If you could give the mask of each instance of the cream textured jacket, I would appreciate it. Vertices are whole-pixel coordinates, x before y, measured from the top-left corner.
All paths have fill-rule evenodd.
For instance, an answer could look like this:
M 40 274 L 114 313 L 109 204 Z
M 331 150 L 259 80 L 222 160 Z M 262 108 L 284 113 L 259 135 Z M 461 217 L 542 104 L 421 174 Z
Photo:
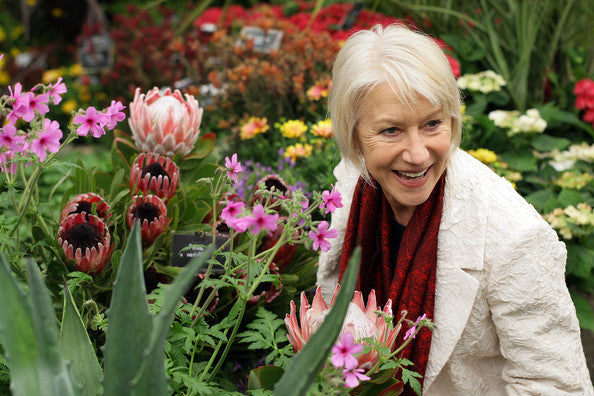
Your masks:
M 423 395 L 594 395 L 592 384 L 585 360 L 576 313 L 565 283 L 566 248 L 555 232 L 542 218 L 514 189 L 511 184 L 462 150 L 456 150 L 447 169 L 442 218 L 438 238 L 436 294 L 434 316 L 435 325 L 423 389 Z M 322 286 L 323 295 L 327 301 L 337 282 L 340 258 L 352 195 L 359 175 L 353 167 L 343 161 L 333 170 L 337 180 L 336 188 L 342 195 L 344 206 L 333 213 L 331 226 L 339 231 L 339 236 L 332 243 L 332 248 L 320 256 L 317 283 Z

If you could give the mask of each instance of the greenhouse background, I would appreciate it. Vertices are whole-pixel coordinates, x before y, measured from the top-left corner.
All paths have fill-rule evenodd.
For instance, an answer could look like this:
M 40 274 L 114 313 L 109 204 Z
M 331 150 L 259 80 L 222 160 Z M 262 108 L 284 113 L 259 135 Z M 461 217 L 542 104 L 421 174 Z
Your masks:
M 11 163 L 7 131 L 0 147 L 0 249 L 16 283 L 23 285 L 35 278 L 26 262 L 31 258 L 39 267 L 63 340 L 67 316 L 76 310 L 90 349 L 86 375 L 94 376 L 115 357 L 102 349 L 109 337 L 107 308 L 114 297 L 118 264 L 134 236 L 128 217 L 139 214 L 140 200 L 132 210 L 127 199 L 145 183 L 130 178 L 155 161 L 171 175 L 158 188 L 163 194 L 155 210 L 161 210 L 159 224 L 142 234 L 141 260 L 148 312 L 155 313 L 167 305 L 166 288 L 189 260 L 184 235 L 207 235 L 190 241 L 201 243 L 220 230 L 218 220 L 222 202 L 256 202 L 263 193 L 256 190 L 260 182 L 284 194 L 317 202 L 335 181 L 332 170 L 340 158 L 326 110 L 332 60 L 346 38 L 355 31 L 379 24 L 402 23 L 431 35 L 444 49 L 464 98 L 462 147 L 507 180 L 553 227 L 568 249 L 566 281 L 578 314 L 588 366 L 594 375 L 594 8 L 590 0 L 483 0 L 471 2 L 458 0 L 277 1 L 97 0 L 13 0 L 0 3 L 0 108 L 4 111 L 19 82 L 23 90 L 52 88 L 61 98 L 48 103 L 47 117 L 60 125 L 64 138 L 33 161 L 24 157 Z M 301 291 L 314 295 L 318 247 L 280 229 L 255 243 L 239 238 L 217 258 L 223 261 L 257 257 L 263 269 L 229 274 L 211 263 L 212 277 L 192 279 L 193 288 L 184 294 L 184 303 L 172 307 L 171 322 L 154 320 L 153 329 L 169 328 L 162 338 L 169 386 L 177 394 L 207 394 L 214 389 L 246 391 L 252 368 L 266 364 L 284 366 L 291 356 L 283 322 L 291 300 L 298 301 Z M 71 267 L 72 256 L 57 242 L 66 237 L 63 220 L 63 210 L 74 199 L 87 199 L 94 212 L 106 211 L 101 223 L 104 249 L 85 266 Z M 199 131 L 167 141 L 162 135 L 144 136 L 138 130 L 151 122 L 140 108 L 168 89 L 179 93 Z M 105 109 L 113 122 L 106 133 L 76 131 L 76 117 L 91 117 L 88 109 Z M 0 356 L 0 388 L 7 392 L 14 362 L 3 347 Z M 317 225 L 330 220 L 328 211 L 312 212 L 307 221 Z M 144 146 L 161 150 L 159 159 L 137 155 Z M 223 186 L 224 167 L 233 184 Z M 131 320 L 150 322 L 136 311 Z M 35 129 L 37 117 L 21 124 Z M 25 299 L 28 287 L 14 292 Z M 240 307 L 243 290 L 251 292 Z M 263 265 L 269 258 L 275 267 Z

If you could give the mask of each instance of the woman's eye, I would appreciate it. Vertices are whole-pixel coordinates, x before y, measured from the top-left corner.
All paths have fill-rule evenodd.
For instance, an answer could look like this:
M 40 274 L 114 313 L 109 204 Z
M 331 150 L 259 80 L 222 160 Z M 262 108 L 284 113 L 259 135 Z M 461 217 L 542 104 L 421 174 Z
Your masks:
M 390 127 L 392 128 L 388 128 L 381 131 L 382 134 L 389 135 L 393 135 L 397 133 L 398 131 L 399 130 L 395 127 Z
M 441 125 L 442 121 L 438 119 L 436 120 L 432 120 L 430 121 L 426 124 L 428 128 L 433 129 L 434 129 Z

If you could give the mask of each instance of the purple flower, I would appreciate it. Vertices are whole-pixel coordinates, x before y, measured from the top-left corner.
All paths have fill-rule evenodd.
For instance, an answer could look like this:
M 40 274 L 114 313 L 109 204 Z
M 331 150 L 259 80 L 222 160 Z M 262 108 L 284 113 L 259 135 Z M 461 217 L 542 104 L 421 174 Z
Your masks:
M 62 77 L 59 77 L 56 83 L 51 85 L 50 84 L 49 93 L 51 98 L 54 105 L 58 105 L 62 100 L 61 94 L 66 93 L 67 91 L 66 85 L 62 82 Z
M 63 135 L 58 122 L 47 119 L 44 119 L 44 130 L 39 134 L 37 139 L 33 140 L 30 147 L 31 152 L 35 153 L 39 157 L 39 161 L 43 162 L 46 158 L 47 154 L 46 150 L 54 153 L 58 152 L 60 145 L 60 140 Z
M 326 238 L 334 238 L 338 236 L 338 232 L 336 229 L 332 229 L 328 230 L 329 224 L 325 221 L 321 221 L 318 227 L 317 232 L 310 230 L 308 235 L 313 241 L 313 250 L 315 251 L 319 248 L 324 252 L 329 250 L 331 246 L 330 242 L 327 241 Z
M 125 107 L 122 103 L 118 101 L 112 100 L 110 105 L 104 114 L 109 118 L 106 125 L 109 130 L 112 130 L 117 124 L 119 122 L 123 121 L 126 117 L 125 113 L 121 112 Z
M 225 157 L 225 164 L 227 171 L 227 176 L 235 183 L 237 183 L 238 179 L 238 173 L 242 171 L 243 169 L 240 162 L 237 161 L 237 153 L 234 153 L 231 158 L 230 160 L 229 157 Z
M 326 190 L 322 192 L 322 198 L 324 202 L 319 206 L 320 210 L 325 208 L 325 214 L 334 212 L 336 208 L 341 208 L 343 205 L 341 201 L 341 197 L 340 193 L 336 191 L 334 186 L 332 186 L 332 190 L 330 192 Z
M 278 213 L 268 215 L 265 212 L 264 207 L 260 204 L 258 204 L 253 207 L 252 211 L 252 215 L 240 218 L 240 221 L 244 222 L 250 230 L 251 234 L 257 234 L 260 230 L 264 229 L 270 231 L 275 231 L 277 227 L 277 221 L 279 217 Z
M 35 115 L 35 111 L 39 112 L 40 114 L 44 114 L 50 111 L 47 105 L 49 101 L 49 93 L 41 94 L 36 96 L 33 92 L 28 92 L 19 96 L 18 100 L 18 108 L 15 110 L 21 114 L 22 114 L 22 119 L 28 122 L 32 121 Z
M 332 348 L 331 362 L 336 368 L 344 367 L 348 370 L 355 369 L 358 365 L 358 359 L 352 355 L 362 352 L 364 348 L 363 345 L 354 343 L 354 338 L 353 334 L 349 332 L 344 332 Z
M 24 148 L 23 146 L 25 142 L 25 137 L 17 135 L 17 128 L 13 124 L 9 123 L 4 125 L 2 129 L 0 129 L 0 147 L 5 146 L 10 150 L 14 152 L 22 152 Z
M 77 129 L 78 136 L 87 136 L 90 130 L 92 135 L 97 138 L 101 136 L 105 133 L 104 127 L 110 119 L 104 114 L 97 111 L 94 107 L 91 106 L 87 108 L 85 115 L 79 114 L 74 117 L 73 122 L 75 124 L 81 124 Z
M 354 369 L 348 370 L 350 369 L 343 370 L 343 374 L 344 378 L 346 388 L 353 388 L 359 385 L 359 381 L 367 381 L 371 378 L 363 374 L 363 369 L 357 368 L 359 369 Z

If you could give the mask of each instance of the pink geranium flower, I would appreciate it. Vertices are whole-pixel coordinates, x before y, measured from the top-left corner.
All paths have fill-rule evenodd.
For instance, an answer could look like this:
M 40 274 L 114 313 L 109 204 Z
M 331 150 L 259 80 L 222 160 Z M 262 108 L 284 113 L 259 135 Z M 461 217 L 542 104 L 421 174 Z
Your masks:
M 58 77 L 58 79 L 55 84 L 50 85 L 49 91 L 50 99 L 51 97 L 53 105 L 58 105 L 62 100 L 61 94 L 68 92 L 67 91 L 66 85 L 62 82 L 62 77 Z
M 126 118 L 126 114 L 121 111 L 126 107 L 122 103 L 118 101 L 112 100 L 110 105 L 104 114 L 109 118 L 106 125 L 109 130 L 112 130 L 117 124 L 117 123 L 122 121 Z
M 245 222 L 244 226 L 247 226 L 252 234 L 256 234 L 263 229 L 270 231 L 275 231 L 277 227 L 277 221 L 279 217 L 279 213 L 271 214 L 266 214 L 264 208 L 261 204 L 258 204 L 253 207 L 251 216 L 247 216 L 240 218 L 242 222 Z
M 49 112 L 49 107 L 46 105 L 49 101 L 49 95 L 48 93 L 36 95 L 32 92 L 28 92 L 23 94 L 19 98 L 19 111 L 22 115 L 22 120 L 29 122 L 33 120 L 36 111 L 42 114 Z
M 17 128 L 13 124 L 9 123 L 4 125 L 0 131 L 0 147 L 5 146 L 10 150 L 14 152 L 19 152 L 23 151 L 23 146 L 25 143 L 25 137 L 17 135 Z
M 325 214 L 330 213 L 334 213 L 335 209 L 343 206 L 340 193 L 336 191 L 333 185 L 331 191 L 326 190 L 322 192 L 322 198 L 324 202 L 318 207 L 321 209 L 325 209 Z
M 414 324 L 413 325 L 405 334 L 403 339 L 405 340 L 411 337 L 412 336 L 413 340 L 416 336 L 416 334 L 415 334 L 417 326 L 420 322 L 422 320 L 426 319 L 427 315 L 428 314 L 423 314 L 422 316 L 418 317 Z
M 108 123 L 109 119 L 106 115 L 97 111 L 94 107 L 91 106 L 87 108 L 85 115 L 79 114 L 74 117 L 73 122 L 75 124 L 81 124 L 77 129 L 77 134 L 80 136 L 87 136 L 90 130 L 92 135 L 97 138 L 102 136 L 105 133 L 104 126 Z
M 358 386 L 360 381 L 366 381 L 371 379 L 363 373 L 364 370 L 360 368 L 355 368 L 353 369 L 349 369 L 343 370 L 343 379 L 347 388 L 353 388 Z
M 245 202 L 235 201 L 230 201 L 227 205 L 222 211 L 220 216 L 223 220 L 227 222 L 227 224 L 232 226 L 228 223 L 233 222 L 238 215 L 242 213 L 242 210 L 245 205 Z
M 235 183 L 239 182 L 238 181 L 238 173 L 242 171 L 243 169 L 240 162 L 237 161 L 237 153 L 234 153 L 231 158 L 231 160 L 229 157 L 225 157 L 225 164 L 227 172 L 227 176 Z
M 47 151 L 54 153 L 58 153 L 60 146 L 60 139 L 62 138 L 63 134 L 57 121 L 52 121 L 46 118 L 44 121 L 44 130 L 38 135 L 37 139 L 33 140 L 30 147 L 31 152 L 35 153 L 42 163 L 47 158 Z
M 317 231 L 318 232 L 311 230 L 308 235 L 313 241 L 313 250 L 317 251 L 319 247 L 323 252 L 328 251 L 331 247 L 331 243 L 325 239 L 330 238 L 334 238 L 338 236 L 338 232 L 336 229 L 332 229 L 328 230 L 329 224 L 325 221 L 320 221 Z
M 358 359 L 352 355 L 362 352 L 364 348 L 363 345 L 354 343 L 354 338 L 353 334 L 349 332 L 344 332 L 332 348 L 331 362 L 336 367 L 344 367 L 348 370 L 356 368 L 358 365 Z

